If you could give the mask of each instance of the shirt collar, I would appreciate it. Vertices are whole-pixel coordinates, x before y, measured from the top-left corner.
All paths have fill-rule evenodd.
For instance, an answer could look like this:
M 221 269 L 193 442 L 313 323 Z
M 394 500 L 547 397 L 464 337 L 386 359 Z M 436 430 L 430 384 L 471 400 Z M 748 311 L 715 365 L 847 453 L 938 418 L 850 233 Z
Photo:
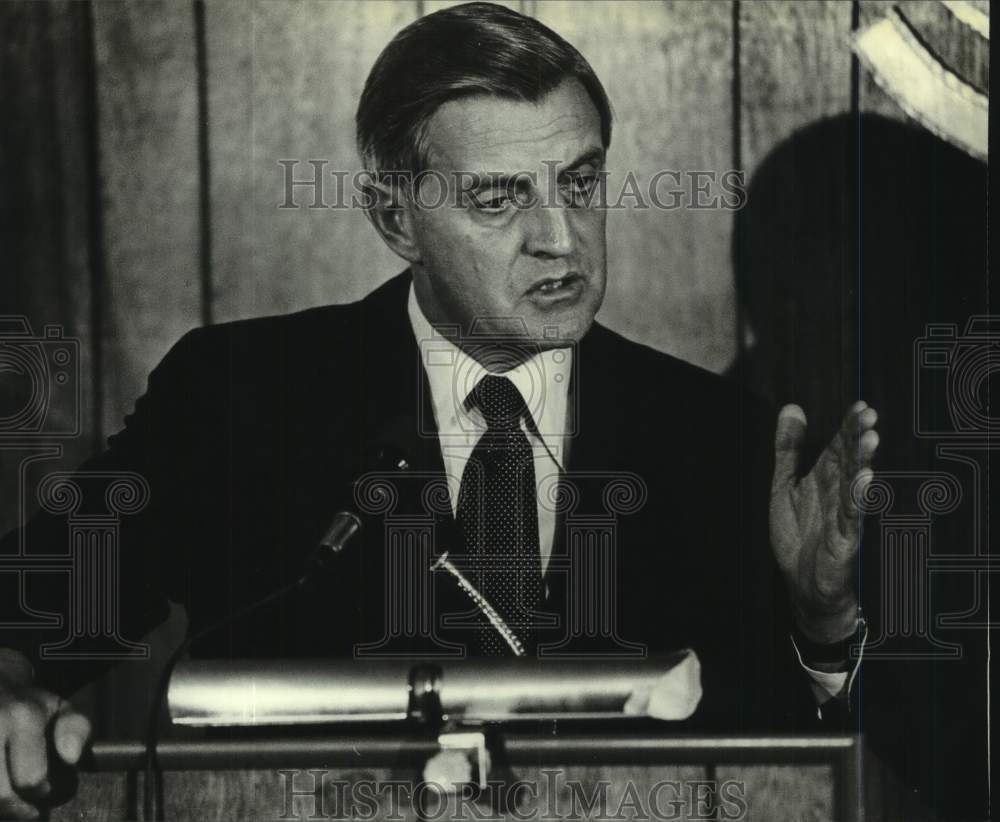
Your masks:
M 408 314 L 421 355 L 421 361 L 428 378 L 439 434 L 443 438 L 457 434 L 467 436 L 471 427 L 481 432 L 485 426 L 479 411 L 465 409 L 464 402 L 469 393 L 488 372 L 480 363 L 452 342 L 456 333 L 435 328 L 426 317 L 416 299 L 414 286 L 411 282 L 408 300 Z M 566 435 L 569 386 L 572 367 L 572 347 L 543 350 L 502 375 L 511 380 L 523 397 L 539 436 L 546 448 L 564 470 L 563 445 Z

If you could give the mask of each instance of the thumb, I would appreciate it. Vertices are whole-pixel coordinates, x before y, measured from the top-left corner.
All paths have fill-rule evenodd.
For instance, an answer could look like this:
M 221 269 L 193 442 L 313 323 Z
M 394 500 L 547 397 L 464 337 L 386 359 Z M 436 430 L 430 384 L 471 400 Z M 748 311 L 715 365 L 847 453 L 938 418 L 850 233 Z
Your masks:
M 778 414 L 775 436 L 775 462 L 773 486 L 786 485 L 795 481 L 798 468 L 801 448 L 806 435 L 807 423 L 805 412 L 798 405 L 790 404 L 783 407 Z
M 78 761 L 91 733 L 91 724 L 87 718 L 73 709 L 70 705 L 64 703 L 55 721 L 53 729 L 53 744 L 60 757 L 68 764 L 73 765 Z

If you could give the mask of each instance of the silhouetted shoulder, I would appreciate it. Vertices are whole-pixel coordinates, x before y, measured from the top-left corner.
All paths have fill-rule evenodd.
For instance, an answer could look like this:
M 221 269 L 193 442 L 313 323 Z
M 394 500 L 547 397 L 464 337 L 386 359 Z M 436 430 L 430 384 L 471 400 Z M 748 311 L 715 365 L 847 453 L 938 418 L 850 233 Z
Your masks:
M 717 374 L 678 358 L 629 339 L 596 322 L 581 344 L 581 354 L 589 370 L 605 373 L 608 379 L 617 385 L 637 402 L 650 398 L 693 407 L 720 404 L 730 406 L 734 403 L 746 404 L 747 410 L 759 415 L 771 414 L 771 410 L 763 399 L 744 388 L 731 379 Z

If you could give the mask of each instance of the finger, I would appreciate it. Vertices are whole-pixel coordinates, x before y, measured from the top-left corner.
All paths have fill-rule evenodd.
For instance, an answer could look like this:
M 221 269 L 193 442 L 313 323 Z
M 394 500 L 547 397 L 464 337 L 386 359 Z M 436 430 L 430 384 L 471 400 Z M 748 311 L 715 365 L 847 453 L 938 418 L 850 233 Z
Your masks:
M 786 484 L 795 480 L 798 468 L 801 448 L 805 437 L 807 426 L 806 416 L 801 407 L 791 404 L 783 407 L 778 414 L 775 436 L 775 456 L 774 485 Z
M 863 421 L 869 419 L 870 415 L 875 410 L 861 402 L 853 404 L 844 415 L 838 433 L 842 445 L 846 448 L 859 434 L 864 428 Z
M 48 767 L 46 749 L 46 727 L 50 714 L 38 704 L 28 701 L 18 701 L 6 707 L 7 726 L 9 777 L 15 791 L 30 798 L 42 798 L 50 792 L 50 786 L 47 777 Z
M 854 410 L 856 406 L 852 408 L 845 417 L 840 434 L 840 452 L 839 461 L 844 467 L 844 478 L 852 480 L 858 471 L 870 464 L 878 439 L 873 428 L 879 418 L 874 408 L 866 406 L 859 411 Z
M 36 819 L 39 815 L 38 810 L 16 794 L 10 780 L 7 764 L 8 753 L 4 746 L 0 745 L 0 819 Z
M 863 489 L 857 489 L 856 485 L 862 473 L 866 471 L 870 482 L 871 467 L 880 441 L 877 431 L 869 429 L 862 434 L 855 447 L 850 449 L 840 482 L 840 500 L 838 524 L 841 533 L 852 538 L 856 534 L 857 528 L 851 527 L 852 523 L 856 526 L 861 513 L 855 502 L 855 495 Z
M 847 488 L 841 499 L 841 503 L 838 509 L 838 527 L 841 535 L 855 547 L 859 535 L 862 512 L 856 500 L 863 498 L 866 491 L 874 476 L 874 472 L 869 468 L 864 468 L 852 477 L 852 481 L 846 484 Z
M 68 764 L 74 765 L 78 762 L 84 748 L 91 735 L 91 723 L 86 717 L 65 704 L 57 717 L 53 730 L 53 738 L 54 746 L 59 756 Z
M 878 412 L 873 408 L 866 406 L 855 415 L 855 424 L 854 429 L 856 433 L 861 434 L 868 430 L 873 429 L 876 424 L 878 419 Z
M 858 472 L 871 466 L 880 442 L 880 438 L 877 431 L 870 427 L 862 430 L 851 440 L 843 460 L 844 469 L 842 477 L 842 486 L 853 482 Z
M 865 432 L 860 438 L 858 446 L 858 457 L 860 464 L 860 468 L 869 467 L 877 451 L 880 441 L 880 437 L 877 431 L 870 429 Z
M 878 416 L 876 410 L 862 400 L 853 404 L 844 415 L 841 426 L 840 431 L 844 438 L 844 444 L 850 442 L 852 438 L 875 426 Z

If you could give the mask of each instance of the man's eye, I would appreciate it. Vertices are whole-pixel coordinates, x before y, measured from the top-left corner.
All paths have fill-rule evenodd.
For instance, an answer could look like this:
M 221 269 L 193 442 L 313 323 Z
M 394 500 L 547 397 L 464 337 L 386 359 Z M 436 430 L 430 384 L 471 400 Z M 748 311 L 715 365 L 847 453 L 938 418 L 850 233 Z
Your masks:
M 576 193 L 590 193 L 598 183 L 598 176 L 594 174 L 587 174 L 585 175 L 575 175 L 571 177 L 569 182 L 571 192 Z
M 473 195 L 472 201 L 475 208 L 480 211 L 484 211 L 488 213 L 499 213 L 505 210 L 511 205 L 511 197 L 507 192 L 499 193 L 489 192 L 489 193 Z

